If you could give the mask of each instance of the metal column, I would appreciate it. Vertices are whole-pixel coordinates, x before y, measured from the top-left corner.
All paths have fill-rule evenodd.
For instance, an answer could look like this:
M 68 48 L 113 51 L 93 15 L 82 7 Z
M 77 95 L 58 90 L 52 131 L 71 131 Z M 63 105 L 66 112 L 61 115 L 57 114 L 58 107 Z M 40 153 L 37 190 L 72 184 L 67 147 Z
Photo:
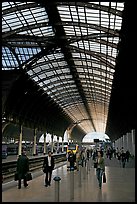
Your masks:
M 46 153 L 46 133 L 44 133 L 44 151 L 43 152 L 45 156 Z
M 34 129 L 34 139 L 33 152 L 33 156 L 37 155 L 36 154 L 36 129 Z
M 22 125 L 20 125 L 20 135 L 19 142 L 18 155 L 21 155 L 22 151 Z

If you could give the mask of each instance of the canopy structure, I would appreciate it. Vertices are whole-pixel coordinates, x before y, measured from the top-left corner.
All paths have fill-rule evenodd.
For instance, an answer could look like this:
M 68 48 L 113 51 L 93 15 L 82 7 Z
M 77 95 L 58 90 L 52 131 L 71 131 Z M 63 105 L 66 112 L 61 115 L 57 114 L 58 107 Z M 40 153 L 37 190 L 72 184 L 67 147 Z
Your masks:
M 73 135 L 81 140 L 85 134 L 93 131 L 105 133 L 107 124 L 111 94 L 116 67 L 117 59 L 119 52 L 124 6 L 124 2 L 69 2 L 36 1 L 32 2 L 2 2 L 2 63 L 3 85 L 3 116 L 10 120 L 12 119 L 15 123 L 20 123 L 32 128 L 34 127 L 61 135 L 65 131 L 70 124 L 77 124 L 73 131 Z

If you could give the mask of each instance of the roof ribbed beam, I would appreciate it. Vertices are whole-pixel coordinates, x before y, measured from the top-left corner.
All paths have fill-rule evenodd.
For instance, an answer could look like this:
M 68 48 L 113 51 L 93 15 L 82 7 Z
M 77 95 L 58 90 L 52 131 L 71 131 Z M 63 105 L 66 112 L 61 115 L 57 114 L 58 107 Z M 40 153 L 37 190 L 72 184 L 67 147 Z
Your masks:
M 14 36 L 12 36 L 12 38 L 9 36 L 3 39 L 3 42 L 8 42 L 10 41 L 12 45 L 12 47 L 39 47 L 38 43 L 36 42 L 40 42 L 42 47 L 46 45 L 43 43 L 47 43 L 47 42 L 52 44 L 55 39 L 55 37 L 53 36 L 48 36 L 50 37 L 44 36 L 30 36 L 18 34 L 14 34 Z M 106 41 L 98 38 L 105 37 L 114 37 L 114 34 L 102 33 L 94 33 L 94 34 L 82 36 L 82 40 L 88 40 L 99 43 L 106 45 Z M 69 44 L 76 42 L 81 40 L 81 36 L 73 36 L 69 35 L 68 37 L 69 41 L 68 39 Z M 117 49 L 117 44 L 109 42 L 108 41 L 108 46 L 112 47 Z M 61 36 L 60 39 L 64 39 L 67 37 Z M 27 42 L 26 44 L 24 43 Z M 22 45 L 21 43 L 22 41 Z M 117 35 L 116 36 L 117 38 Z
M 77 2 L 73 1 L 75 2 L 71 1 L 73 2 L 69 2 L 65 1 L 67 2 L 56 2 L 57 5 L 62 5 L 77 6 L 81 7 L 85 6 L 90 9 L 95 9 L 100 10 L 106 12 L 110 12 L 112 14 L 122 17 L 122 12 L 118 10 L 112 8 L 108 8 L 107 6 L 95 4 L 93 3 L 81 2 Z
M 46 5 L 43 1 L 42 6 L 45 6 L 46 10 L 47 13 L 49 18 L 49 22 L 50 22 L 52 26 L 54 31 L 55 31 L 56 38 L 58 39 L 58 45 L 60 46 L 63 53 L 66 61 L 68 64 L 70 68 L 70 71 L 72 75 L 76 85 L 79 93 L 83 101 L 85 108 L 90 119 L 93 127 L 94 131 L 96 131 L 95 125 L 94 125 L 92 117 L 90 113 L 90 109 L 89 109 L 85 94 L 83 90 L 81 82 L 79 78 L 79 74 L 77 72 L 76 68 L 72 59 L 73 59 L 70 51 L 68 45 L 67 39 L 63 39 L 61 40 L 59 39 L 63 36 L 65 36 L 65 32 L 62 25 L 61 26 L 61 21 L 59 15 L 59 14 L 55 5 L 53 2 L 46 2 Z
M 5 43 L 9 43 L 9 41 L 11 46 L 12 44 L 12 47 L 24 47 L 22 48 L 26 47 L 24 48 L 29 47 L 39 47 L 39 44 L 37 43 L 41 43 L 42 44 L 40 45 L 45 47 L 45 43 L 52 44 L 56 43 L 55 42 L 55 37 L 53 36 L 34 36 L 28 35 L 14 34 L 14 36 L 12 36 L 12 38 L 9 36 L 3 39 L 4 44 Z M 26 44 L 24 43 L 27 42 Z
M 78 52 L 82 52 L 86 54 L 88 54 L 98 59 L 98 61 L 99 59 L 102 64 L 102 62 L 105 63 L 106 66 L 106 62 L 108 66 L 113 69 L 116 68 L 114 67 L 116 66 L 111 63 L 107 61 L 106 60 L 106 55 L 102 53 L 99 53 L 87 50 L 84 50 L 80 48 L 78 48 L 75 46 L 69 46 L 70 48 L 71 50 L 71 48 L 78 51 Z M 113 61 L 116 61 L 114 60 L 116 59 L 111 56 L 107 55 L 107 58 Z
M 46 75 L 46 77 L 39 80 L 39 84 L 40 83 L 48 79 L 51 79 L 55 77 L 53 76 L 49 76 L 47 77 Z M 61 75 L 60 73 L 60 76 L 64 76 L 63 72 Z M 97 73 L 96 75 L 95 73 L 94 76 L 97 77 L 98 77 Z M 79 72 L 79 74 L 82 74 L 84 72 Z M 34 75 L 32 76 L 34 77 L 38 75 L 36 74 Z M 112 81 L 112 79 L 108 79 L 108 81 Z M 104 78 L 105 80 L 105 77 L 102 76 L 102 80 Z M 90 75 L 88 76 L 92 76 L 93 74 L 88 74 Z M 51 82 L 51 84 L 53 83 L 55 82 Z M 58 79 L 57 80 L 58 82 Z M 62 81 L 63 81 L 63 80 L 62 79 Z M 65 81 L 65 80 L 64 79 L 64 81 Z M 49 84 L 50 84 L 50 83 L 49 82 Z M 44 86 L 43 85 L 43 87 L 44 87 Z
M 70 38 L 69 43 L 69 44 L 83 40 L 90 40 L 90 41 L 106 45 L 106 42 L 108 45 L 109 46 L 113 48 L 117 49 L 117 44 L 109 42 L 107 42 L 104 40 L 102 40 L 101 37 L 108 37 L 106 38 L 110 37 L 114 37 L 114 35 L 105 33 L 106 34 L 102 33 L 101 34 L 95 33 L 97 34 L 94 34 L 82 36 L 82 39 L 81 36 L 74 36 Z M 98 39 L 99 37 L 100 39 Z
M 32 8 L 38 6 L 38 4 L 36 3 L 30 3 L 28 4 L 16 5 L 16 7 L 11 7 L 2 11 L 2 15 L 12 14 L 10 13 L 14 12 L 27 9 Z
M 34 29 L 38 28 L 43 27 L 49 26 L 47 22 L 45 23 L 46 22 L 42 23 L 37 23 L 25 26 L 20 27 L 16 29 L 6 32 L 3 32 L 2 37 L 3 39 L 9 37 L 7 36 L 11 36 L 20 32 L 21 32 Z
M 60 26 L 58 25 L 67 26 L 73 26 L 82 27 L 90 29 L 90 28 L 95 30 L 102 31 L 108 34 L 113 34 L 111 35 L 115 36 L 119 37 L 119 30 L 116 30 L 109 28 L 109 31 L 107 27 L 100 26 L 93 24 L 88 24 L 81 22 L 73 22 L 73 23 L 69 21 L 63 21 L 61 22 L 57 22 L 56 25 Z M 100 37 L 100 32 L 99 35 Z
M 23 63 L 20 65 L 23 67 L 28 71 L 33 68 L 30 67 L 41 58 L 46 55 L 50 53 L 52 51 L 53 53 L 53 49 L 56 49 L 57 44 L 54 44 L 53 42 L 52 46 L 49 42 L 49 46 L 48 44 L 45 49 L 41 49 L 43 50 L 41 51 L 37 54 L 27 60 Z

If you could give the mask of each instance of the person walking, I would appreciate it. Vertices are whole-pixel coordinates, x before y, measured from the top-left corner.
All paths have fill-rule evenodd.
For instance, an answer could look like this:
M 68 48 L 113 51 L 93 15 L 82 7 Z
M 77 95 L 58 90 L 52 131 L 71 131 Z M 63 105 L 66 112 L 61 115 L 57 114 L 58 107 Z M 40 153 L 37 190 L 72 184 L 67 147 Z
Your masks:
M 21 181 L 23 178 L 24 187 L 27 187 L 28 185 L 26 177 L 26 175 L 29 170 L 29 159 L 26 154 L 26 152 L 24 149 L 22 152 L 22 155 L 19 156 L 17 160 L 17 166 L 18 182 L 18 189 L 21 189 Z
M 100 190 L 102 186 L 102 177 L 104 172 L 105 174 L 105 164 L 103 156 L 102 151 L 98 151 L 97 164 L 96 173 L 99 185 Z
M 126 152 L 125 154 L 124 149 L 122 149 L 121 154 L 122 167 L 125 168 L 126 158 Z
M 127 150 L 125 154 L 126 163 L 127 162 L 129 162 L 129 157 L 131 156 L 129 150 Z
M 84 148 L 81 152 L 81 155 L 82 167 L 86 167 L 86 153 Z
M 80 150 L 77 150 L 76 155 L 76 168 L 78 172 L 79 170 L 79 165 L 81 161 L 81 159 Z
M 54 168 L 55 165 L 54 158 L 52 155 L 52 152 L 50 151 L 48 151 L 48 156 L 44 158 L 43 166 L 44 170 L 45 174 L 46 172 L 45 181 L 45 187 L 47 187 L 51 185 L 51 180 L 52 172 Z

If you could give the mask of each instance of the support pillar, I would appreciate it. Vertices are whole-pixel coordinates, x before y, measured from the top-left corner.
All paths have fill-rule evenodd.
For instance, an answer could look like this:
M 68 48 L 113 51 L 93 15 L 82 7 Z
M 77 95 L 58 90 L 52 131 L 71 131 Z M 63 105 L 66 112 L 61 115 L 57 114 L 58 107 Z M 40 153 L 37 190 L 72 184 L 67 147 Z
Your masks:
M 70 140 L 70 133 L 67 129 L 67 133 L 68 143 L 69 146 Z
M 125 152 L 128 148 L 129 150 L 129 133 L 127 131 L 126 136 L 127 142 L 127 146 L 125 150 Z
M 131 130 L 132 142 L 132 153 L 135 157 L 135 129 L 133 129 Z
M 43 153 L 45 156 L 46 152 L 46 133 L 44 133 L 44 149 Z
M 118 138 L 117 142 L 118 140 L 118 148 L 121 149 L 120 142 L 120 138 Z
M 126 151 L 127 147 L 127 135 L 125 135 L 123 136 L 124 140 L 123 142 L 124 144 L 123 146 Z
M 52 133 L 51 138 L 51 152 L 53 152 L 53 139 L 54 135 Z
M 57 153 L 59 153 L 59 137 L 57 135 Z
M 132 152 L 132 134 L 130 133 L 127 134 L 128 138 L 128 145 L 127 150 L 128 148 L 129 152 Z
M 33 152 L 33 156 L 37 155 L 36 154 L 36 129 L 34 129 L 34 139 Z
M 118 140 L 116 140 L 115 143 L 115 147 L 118 148 Z
M 62 139 L 62 152 L 64 152 L 64 145 L 63 136 Z
M 21 155 L 22 151 L 22 125 L 20 125 L 20 133 L 19 144 L 18 151 L 18 155 Z
M 123 143 L 123 147 L 125 150 L 125 139 L 124 138 L 125 136 L 123 134 L 122 139 Z
M 120 138 L 121 142 L 121 147 L 123 147 L 123 136 Z

